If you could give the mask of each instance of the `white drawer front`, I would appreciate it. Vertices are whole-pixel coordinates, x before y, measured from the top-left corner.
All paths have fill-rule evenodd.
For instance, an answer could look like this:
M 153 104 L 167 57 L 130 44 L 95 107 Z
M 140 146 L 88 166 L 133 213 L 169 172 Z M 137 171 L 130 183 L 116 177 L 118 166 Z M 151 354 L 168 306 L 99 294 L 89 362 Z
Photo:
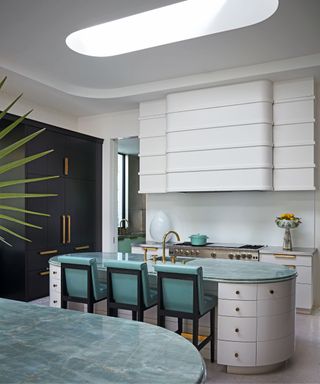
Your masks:
M 294 351 L 294 333 L 284 338 L 279 339 L 270 341 L 258 342 L 257 345 L 257 366 L 269 365 L 284 361 L 288 359 L 293 355 Z
M 293 294 L 295 285 L 295 279 L 277 283 L 258 284 L 258 300 L 272 299 L 290 296 Z
M 224 340 L 242 342 L 247 342 L 256 341 L 256 330 L 257 318 L 243 318 L 223 316 L 218 316 L 218 340 Z
M 257 313 L 257 302 L 255 301 L 228 300 L 223 299 L 219 299 L 218 304 L 218 315 L 224 316 L 243 317 L 255 317 Z
M 61 280 L 56 279 L 52 279 L 51 277 L 50 282 L 50 295 L 52 291 L 53 292 L 59 292 L 60 294 L 61 290 Z
M 241 300 L 256 300 L 257 296 L 257 285 L 255 284 L 236 284 L 220 283 L 219 286 L 218 290 L 218 294 L 220 299 Z
M 220 364 L 234 366 L 255 366 L 256 360 L 256 343 L 246 343 L 234 342 L 222 341 L 218 340 L 217 347 L 218 352 L 217 357 L 217 363 Z
M 60 281 L 61 277 L 61 267 L 59 266 L 50 265 L 50 279 L 59 279 Z
M 307 309 L 311 309 L 313 305 L 313 290 L 312 285 L 306 284 L 297 284 L 296 287 L 296 307 L 298 308 Z
M 50 307 L 61 307 L 61 294 L 58 292 L 51 292 L 50 290 Z
M 266 316 L 258 318 L 257 323 L 257 341 L 265 341 L 282 338 L 294 333 L 295 319 L 295 310 L 290 311 L 284 314 L 272 316 Z
M 284 254 L 278 253 L 280 254 L 261 254 L 260 252 L 260 261 L 264 262 L 268 262 L 282 265 L 286 265 L 290 266 L 293 265 L 297 266 L 298 265 L 307 266 L 311 267 L 312 263 L 312 259 L 311 255 L 309 256 L 301 256 Z
M 258 317 L 265 316 L 269 316 L 276 315 L 289 312 L 295 309 L 295 295 L 291 295 L 286 297 L 274 299 L 275 300 L 261 300 L 257 301 L 257 315 Z

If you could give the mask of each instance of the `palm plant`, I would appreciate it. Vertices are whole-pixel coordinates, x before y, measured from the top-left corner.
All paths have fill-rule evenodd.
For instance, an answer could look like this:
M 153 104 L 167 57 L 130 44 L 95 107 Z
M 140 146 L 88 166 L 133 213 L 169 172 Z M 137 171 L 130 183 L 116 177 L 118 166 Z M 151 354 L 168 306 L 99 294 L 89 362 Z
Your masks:
M 1 149 L 1 140 L 13 131 L 32 111 L 32 109 L 0 131 L 0 175 L 19 167 L 23 166 L 52 152 L 54 150 L 49 150 L 45 151 L 13 161 L 2 164 L 2 160 L 15 151 L 45 131 L 45 128 L 39 130 Z M 0 205 L 0 231 L 11 235 L 17 238 L 30 242 L 31 240 L 6 226 L 4 222 L 11 222 L 20 225 L 37 229 L 42 229 L 42 227 L 33 224 L 16 218 L 9 212 L 18 212 L 29 215 L 50 216 L 46 213 L 31 211 L 10 205 Z M 48 176 L 44 177 L 11 180 L 4 180 L 0 181 L 0 189 L 10 186 L 14 186 L 29 183 L 39 182 L 56 178 L 60 176 Z M 0 199 L 18 199 L 41 198 L 53 196 L 58 196 L 55 194 L 23 193 L 12 193 L 0 192 Z M 3 119 L 8 112 L 12 107 L 22 96 L 21 93 L 15 100 L 0 113 L 0 120 Z M 0 241 L 7 245 L 12 246 L 3 236 L 0 236 Z M 6 76 L 0 83 L 0 90 L 6 81 Z

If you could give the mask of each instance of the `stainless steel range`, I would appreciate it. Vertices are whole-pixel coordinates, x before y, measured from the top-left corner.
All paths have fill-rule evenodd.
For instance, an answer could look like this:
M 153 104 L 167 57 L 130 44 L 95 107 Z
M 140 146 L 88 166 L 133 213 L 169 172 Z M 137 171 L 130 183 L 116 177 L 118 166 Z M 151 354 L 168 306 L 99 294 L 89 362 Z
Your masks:
M 263 245 L 238 244 L 226 243 L 208 243 L 202 246 L 194 246 L 189 242 L 184 242 L 182 243 L 176 243 L 169 246 L 169 256 L 183 256 L 198 257 L 220 259 L 242 260 L 247 261 L 259 261 L 259 249 L 263 248 Z

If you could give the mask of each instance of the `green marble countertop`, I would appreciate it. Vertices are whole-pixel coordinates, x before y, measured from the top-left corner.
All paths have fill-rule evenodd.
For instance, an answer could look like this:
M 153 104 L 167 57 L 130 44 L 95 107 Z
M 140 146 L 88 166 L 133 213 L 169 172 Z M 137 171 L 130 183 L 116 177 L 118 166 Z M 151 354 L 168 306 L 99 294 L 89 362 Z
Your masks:
M 0 382 L 5 384 L 14 383 L 93 383 L 97 384 L 104 383 L 175 384 L 199 383 L 205 379 L 205 368 L 201 355 L 191 343 L 173 332 L 150 324 L 129 320 L 42 306 L 3 299 L 0 300 Z
M 252 262 L 233 260 L 197 258 L 176 257 L 177 264 L 188 261 L 186 265 L 193 265 L 202 266 L 204 279 L 217 282 L 252 283 L 264 283 L 288 280 L 296 277 L 296 271 L 285 266 L 269 263 L 252 261 Z M 139 254 L 123 253 L 111 253 L 93 252 L 89 253 L 73 254 L 75 255 L 85 257 L 96 257 L 98 266 L 100 269 L 104 268 L 104 261 L 108 259 L 143 261 L 143 255 Z M 148 267 L 149 273 L 155 273 L 154 270 L 152 261 L 148 261 Z M 52 264 L 58 265 L 58 255 L 50 259 L 49 263 Z M 157 263 L 161 263 L 161 261 L 157 261 Z

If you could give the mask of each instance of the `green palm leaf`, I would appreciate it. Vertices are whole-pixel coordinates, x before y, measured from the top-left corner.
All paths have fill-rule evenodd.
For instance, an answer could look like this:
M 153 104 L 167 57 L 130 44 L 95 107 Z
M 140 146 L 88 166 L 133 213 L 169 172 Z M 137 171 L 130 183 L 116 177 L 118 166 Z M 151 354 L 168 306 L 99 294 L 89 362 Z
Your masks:
M 1 139 L 7 135 L 9 133 L 18 125 L 33 111 L 31 110 L 24 115 L 20 117 L 12 123 L 7 127 L 3 129 L 0 133 L 0 139 Z M 3 113 L 4 112 L 0 113 L 0 120 L 3 116 L 2 115 Z
M 46 127 L 42 129 L 29 135 L 14 143 L 1 150 L 0 151 L 0 159 L 3 158 L 14 151 L 22 146 L 40 134 L 44 131 L 45 131 Z
M 0 90 L 7 79 L 7 76 L 6 76 L 1 80 L 0 85 Z
M 30 198 L 47 197 L 52 197 L 59 196 L 56 194 L 47 194 L 29 193 L 0 193 L 0 199 L 10 199 L 15 198 L 13 199 L 20 198 Z
M 4 230 L 3 231 L 8 233 L 16 237 L 29 242 L 33 242 L 31 240 L 11 230 L 1 225 L 0 226 L 0 230 Z
M 6 210 L 19 212 L 32 215 L 36 215 L 41 216 L 50 217 L 50 214 L 38 212 L 27 210 L 20 208 L 4 205 L 0 205 L 0 209 L 2 210 Z
M 17 180 L 13 180 L 0 182 L 0 188 L 10 186 L 16 185 L 29 183 L 43 181 L 52 179 L 59 178 L 59 176 L 45 176 L 47 177 L 33 178 Z
M 18 160 L 14 161 L 0 166 L 0 174 L 2 174 L 8 171 L 26 164 L 34 160 L 42 157 L 54 151 L 52 150 L 48 150 L 43 152 Z
M 26 222 L 3 214 L 0 214 L 0 219 L 6 220 L 12 222 L 26 226 L 38 229 L 42 229 L 42 227 Z

